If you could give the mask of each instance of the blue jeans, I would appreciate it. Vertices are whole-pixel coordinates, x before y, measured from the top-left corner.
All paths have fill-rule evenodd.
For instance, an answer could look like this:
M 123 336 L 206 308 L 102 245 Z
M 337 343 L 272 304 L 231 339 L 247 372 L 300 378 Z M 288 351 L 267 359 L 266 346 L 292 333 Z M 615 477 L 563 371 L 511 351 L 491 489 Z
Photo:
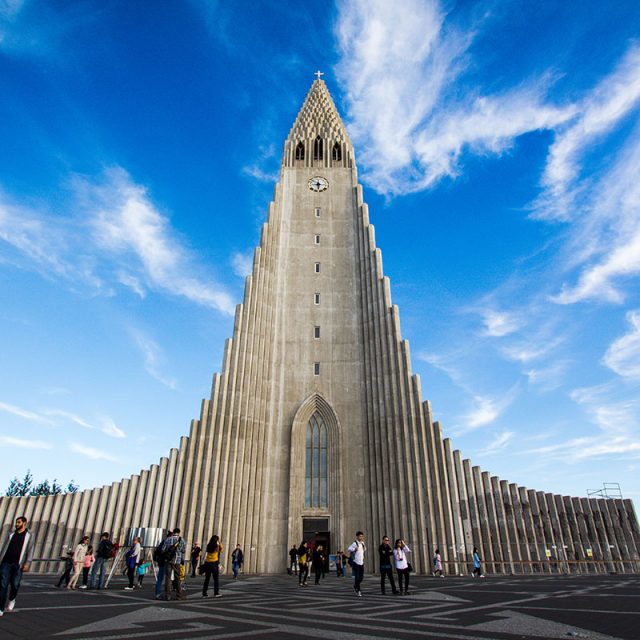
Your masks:
M 158 596 L 162 595 L 164 578 L 165 576 L 165 564 L 161 565 L 158 565 L 157 577 L 156 581 L 155 590 L 155 595 Z
M 236 562 L 232 562 L 232 567 L 234 578 L 237 578 L 240 568 L 240 564 Z
M 2 562 L 0 565 L 0 610 L 3 611 L 7 600 L 7 595 L 9 596 L 9 600 L 15 600 L 19 589 L 22 573 L 19 563 L 10 563 Z
M 89 581 L 89 588 L 92 589 L 97 587 L 99 589 L 104 589 L 106 578 L 106 570 L 108 558 L 97 557 L 91 570 Z

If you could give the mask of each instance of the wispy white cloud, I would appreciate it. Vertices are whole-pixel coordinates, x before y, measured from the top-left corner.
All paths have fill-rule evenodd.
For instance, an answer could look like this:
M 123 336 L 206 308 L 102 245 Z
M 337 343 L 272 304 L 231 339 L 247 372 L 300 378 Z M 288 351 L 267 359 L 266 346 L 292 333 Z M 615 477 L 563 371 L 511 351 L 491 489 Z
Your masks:
M 453 421 L 457 424 L 452 428 L 455 435 L 461 435 L 492 424 L 506 411 L 516 398 L 519 392 L 519 383 L 517 382 L 505 392 L 490 394 L 476 392 L 473 387 L 477 380 L 470 370 L 468 362 L 460 363 L 459 359 L 463 359 L 467 349 L 463 349 L 446 355 L 418 352 L 416 357 L 444 372 L 458 388 L 462 390 L 468 397 L 468 410 Z
M 504 450 L 512 439 L 514 435 L 514 433 L 510 431 L 503 431 L 503 432 L 496 434 L 492 440 L 482 449 L 475 454 L 477 455 L 484 456 L 498 453 Z
M 384 194 L 402 194 L 429 188 L 442 178 L 458 176 L 463 152 L 498 154 L 512 146 L 516 137 L 530 131 L 552 128 L 572 117 L 575 111 L 573 106 L 557 107 L 545 101 L 550 78 L 535 79 L 497 95 L 483 95 L 482 87 L 464 92 L 464 99 L 455 90 L 457 82 L 469 64 L 468 50 L 474 38 L 473 30 L 463 31 L 448 22 L 445 8 L 437 1 L 407 0 L 391 3 L 381 0 L 344 0 L 338 4 L 339 11 L 335 29 L 341 56 L 336 72 L 337 79 L 345 87 L 352 136 L 360 152 L 365 175 L 374 189 Z
M 505 312 L 500 312 L 488 309 L 481 312 L 485 328 L 484 335 L 492 337 L 503 337 L 516 331 L 522 326 L 520 322 L 513 313 Z
M 144 356 L 145 370 L 155 379 L 170 389 L 175 389 L 177 384 L 175 379 L 168 378 L 161 373 L 160 368 L 163 355 L 161 348 L 155 341 L 138 329 L 130 329 L 136 344 Z
M 42 412 L 48 416 L 59 417 L 70 421 L 86 429 L 94 429 L 95 427 L 91 424 L 82 418 L 70 412 L 64 410 L 56 409 L 46 409 Z
M 640 46 L 632 45 L 620 64 L 585 97 L 577 123 L 565 131 L 560 131 L 552 149 L 545 173 L 544 191 L 535 204 L 535 215 L 542 218 L 566 220 L 570 222 L 565 250 L 566 268 L 579 270 L 575 284 L 564 283 L 560 292 L 551 299 L 558 304 L 571 304 L 589 300 L 619 304 L 623 302 L 632 279 L 640 274 L 640 182 L 637 177 L 640 160 L 640 125 L 636 122 L 640 107 Z M 632 113 L 636 123 L 628 135 L 619 136 L 619 128 L 631 118 Z M 606 149 L 606 165 L 599 157 Z M 604 167 L 593 171 L 593 164 Z M 611 142 L 616 134 L 620 138 Z
M 614 341 L 607 350 L 603 359 L 603 363 L 618 375 L 624 378 L 640 381 L 640 311 L 637 310 L 627 313 L 627 318 L 631 326 L 630 332 Z
M 612 437 L 613 438 L 593 437 L 576 438 L 557 444 L 531 449 L 523 453 L 530 454 L 542 455 L 556 459 L 561 459 L 567 462 L 573 463 L 595 458 L 600 458 L 608 456 L 621 456 L 625 458 L 640 458 L 640 441 L 634 441 L 622 436 Z
M 93 180 L 78 177 L 72 180 L 72 193 L 67 207 L 75 213 L 71 216 L 53 215 L 44 207 L 37 205 L 30 207 L 15 204 L 0 193 L 0 238 L 14 250 L 15 260 L 36 270 L 45 278 L 60 277 L 74 285 L 81 284 L 100 294 L 113 295 L 117 282 L 131 289 L 142 298 L 148 290 L 185 298 L 196 304 L 216 309 L 230 315 L 234 313 L 235 306 L 224 288 L 213 284 L 210 276 L 198 274 L 203 270 L 197 257 L 171 225 L 169 219 L 158 210 L 151 200 L 145 188 L 135 183 L 124 169 L 117 167 L 105 171 L 101 178 Z
M 278 181 L 280 175 L 276 172 L 269 172 L 264 170 L 260 167 L 256 165 L 249 165 L 244 167 L 243 167 L 242 171 L 244 174 L 263 182 L 273 183 Z
M 53 445 L 44 441 L 34 440 L 25 440 L 9 436 L 0 436 L 0 446 L 13 447 L 32 449 L 52 449 Z
M 193 274 L 192 264 L 194 257 L 171 227 L 168 218 L 160 213 L 150 199 L 145 188 L 133 182 L 127 172 L 119 167 L 106 171 L 104 183 L 98 184 L 79 179 L 76 184 L 95 213 L 91 222 L 93 240 L 97 246 L 126 259 L 133 258 L 138 261 L 140 271 L 149 286 L 231 314 L 235 308 L 229 295 L 221 289 L 206 284 Z
M 69 450 L 72 452 L 93 460 L 103 460 L 112 462 L 116 462 L 116 458 L 103 450 L 84 446 L 77 443 L 69 443 Z
M 472 399 L 472 408 L 461 418 L 463 423 L 462 428 L 457 430 L 457 434 L 462 434 L 494 423 L 504 411 L 508 408 L 515 398 L 516 392 L 516 387 L 500 397 L 496 397 L 485 395 L 474 395 Z
M 232 255 L 231 260 L 232 268 L 235 274 L 241 277 L 245 277 L 251 274 L 253 269 L 253 254 L 245 254 L 237 252 Z
M 38 413 L 28 410 L 9 404 L 0 402 L 0 410 L 30 421 L 47 424 L 52 424 L 50 420 Z
M 141 298 L 144 299 L 147 293 L 139 278 L 132 275 L 123 271 L 116 272 L 117 279 L 120 283 L 129 288 Z
M 564 127 L 559 126 L 556 138 L 549 152 L 549 156 L 542 180 L 544 191 L 536 203 L 534 210 L 537 217 L 549 219 L 567 220 L 576 216 L 575 199 L 579 190 L 577 185 L 582 169 L 582 164 L 585 155 L 595 143 L 612 130 L 640 104 L 640 46 L 632 45 L 614 70 L 594 87 L 577 106 L 578 114 L 576 118 Z
M 116 425 L 113 419 L 109 418 L 102 419 L 102 424 L 101 431 L 105 434 L 111 437 L 120 439 L 126 437 L 125 432 Z
M 527 377 L 529 384 L 537 387 L 540 391 L 547 392 L 552 391 L 562 386 L 566 383 L 566 379 L 570 364 L 570 360 L 558 360 L 546 366 L 528 369 L 524 372 Z

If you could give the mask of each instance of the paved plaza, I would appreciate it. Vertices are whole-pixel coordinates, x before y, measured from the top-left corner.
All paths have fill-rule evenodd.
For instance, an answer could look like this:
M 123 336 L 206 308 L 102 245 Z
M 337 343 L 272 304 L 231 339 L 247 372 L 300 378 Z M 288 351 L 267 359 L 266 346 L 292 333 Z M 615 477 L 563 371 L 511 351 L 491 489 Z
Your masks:
M 553 638 L 640 639 L 640 576 L 599 576 L 489 577 L 482 580 L 465 577 L 432 578 L 412 576 L 410 596 L 380 595 L 378 576 L 368 575 L 363 584 L 363 598 L 355 597 L 350 579 L 329 576 L 319 584 L 300 588 L 294 576 L 243 576 L 237 581 L 222 578 L 222 598 L 201 598 L 201 578 L 188 580 L 188 600 L 179 602 L 154 601 L 152 578 L 139 591 L 124 591 L 122 578 L 113 581 L 107 591 L 72 591 L 54 588 L 54 576 L 25 575 L 14 612 L 0 617 L 0 636 L 3 640 L 53 638 L 64 640 L 116 640 L 132 638 L 188 639 L 225 638 L 268 638 L 275 639 L 322 638 L 414 640 L 423 637 L 468 640 L 503 640 Z

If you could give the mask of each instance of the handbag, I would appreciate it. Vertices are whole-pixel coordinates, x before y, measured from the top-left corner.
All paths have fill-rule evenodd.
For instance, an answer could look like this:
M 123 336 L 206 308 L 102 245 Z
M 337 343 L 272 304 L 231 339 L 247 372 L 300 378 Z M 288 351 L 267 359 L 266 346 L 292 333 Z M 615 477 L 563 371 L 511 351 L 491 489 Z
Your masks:
M 411 563 L 407 563 L 407 569 L 409 573 L 413 572 L 413 568 Z

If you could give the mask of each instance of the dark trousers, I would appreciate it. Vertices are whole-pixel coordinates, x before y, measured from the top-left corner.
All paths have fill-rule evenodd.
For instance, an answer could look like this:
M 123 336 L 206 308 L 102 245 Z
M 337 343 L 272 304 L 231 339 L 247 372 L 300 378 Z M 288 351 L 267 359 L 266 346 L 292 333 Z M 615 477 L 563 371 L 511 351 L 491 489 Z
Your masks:
M 325 574 L 324 567 L 322 564 L 318 564 L 314 566 L 315 572 L 315 584 L 319 584 L 320 583 L 320 579 L 325 577 Z
M 304 563 L 299 563 L 298 567 L 299 567 L 298 573 L 299 579 L 299 583 L 301 584 L 306 583 L 308 576 L 309 571 L 308 566 L 308 564 Z
M 19 563 L 12 563 L 2 562 L 0 565 L 0 610 L 4 611 L 4 609 L 7 599 L 7 594 L 9 600 L 15 600 L 19 589 L 22 573 Z
M 219 592 L 219 562 L 208 563 L 208 562 L 204 564 L 205 577 L 203 587 L 203 596 L 207 595 L 209 585 L 211 577 L 213 577 L 214 595 L 217 595 Z
M 354 562 L 352 566 L 352 570 L 354 578 L 354 590 L 359 593 L 361 584 L 364 578 L 364 565 L 360 565 Z
M 90 567 L 83 567 L 82 574 L 82 585 L 87 586 L 87 583 L 89 575 Z
M 198 564 L 198 558 L 192 558 L 190 562 L 191 562 L 191 577 L 195 577 L 196 575 L 196 571 Z
M 69 584 L 71 575 L 71 569 L 69 568 L 70 569 L 66 569 L 60 578 L 56 586 L 59 588 L 64 581 L 65 585 L 65 586 Z
M 397 569 L 398 577 L 398 583 L 399 589 L 402 594 L 403 590 L 403 579 L 404 581 L 404 592 L 407 593 L 409 588 L 409 575 L 410 573 L 408 568 L 404 569 Z
M 385 593 L 385 578 L 388 578 L 391 588 L 393 593 L 397 593 L 396 587 L 391 566 L 390 565 L 386 567 L 381 567 L 380 571 L 381 575 L 381 591 L 384 596 Z
M 135 566 L 133 567 L 127 566 L 127 575 L 129 582 L 129 587 L 133 588 L 134 586 L 134 582 Z

